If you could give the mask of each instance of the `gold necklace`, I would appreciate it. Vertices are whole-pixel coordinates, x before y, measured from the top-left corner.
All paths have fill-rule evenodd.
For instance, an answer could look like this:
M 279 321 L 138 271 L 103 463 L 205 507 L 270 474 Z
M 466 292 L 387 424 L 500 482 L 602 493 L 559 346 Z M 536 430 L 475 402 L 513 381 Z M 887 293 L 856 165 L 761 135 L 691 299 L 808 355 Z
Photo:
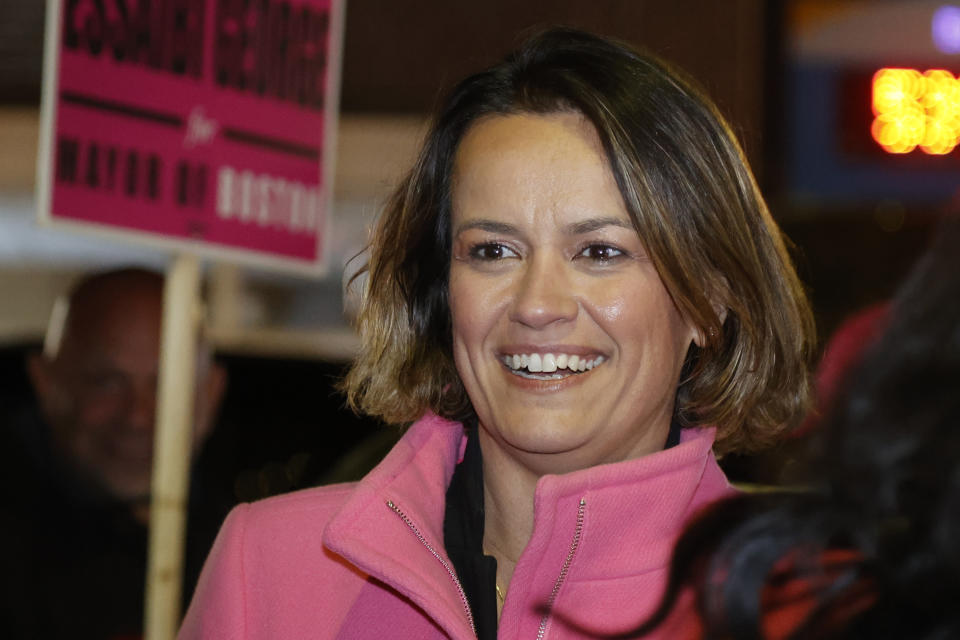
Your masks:
M 505 602 L 505 597 L 503 592 L 500 587 L 496 575 L 495 577 L 495 588 L 497 597 L 501 604 L 501 605 Z M 487 556 L 496 557 L 487 550 L 486 546 L 482 546 L 483 554 Z

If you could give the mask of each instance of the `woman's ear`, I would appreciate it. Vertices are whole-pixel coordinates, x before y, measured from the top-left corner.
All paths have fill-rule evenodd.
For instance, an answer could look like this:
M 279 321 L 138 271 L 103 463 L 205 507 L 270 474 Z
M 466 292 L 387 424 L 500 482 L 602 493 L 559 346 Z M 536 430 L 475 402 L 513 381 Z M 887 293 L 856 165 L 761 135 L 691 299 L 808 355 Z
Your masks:
M 716 302 L 711 302 L 711 306 L 715 317 L 718 323 L 707 328 L 701 327 L 695 327 L 693 342 L 698 348 L 703 348 L 716 341 L 721 331 L 726 319 L 728 311 L 727 307 Z

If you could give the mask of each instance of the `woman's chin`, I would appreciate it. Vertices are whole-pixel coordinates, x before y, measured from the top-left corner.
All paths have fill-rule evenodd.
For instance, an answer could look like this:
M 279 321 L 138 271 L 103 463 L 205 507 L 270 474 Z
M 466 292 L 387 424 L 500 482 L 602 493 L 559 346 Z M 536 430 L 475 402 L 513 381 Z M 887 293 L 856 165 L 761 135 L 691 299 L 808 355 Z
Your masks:
M 503 449 L 510 457 L 528 462 L 536 461 L 536 466 L 549 465 L 554 462 L 560 467 L 566 468 L 570 464 L 565 460 L 582 457 L 588 447 L 589 441 L 582 427 L 574 428 L 558 422 L 530 416 L 530 420 L 516 419 L 494 423 L 494 427 L 484 427 L 487 431 L 492 445 Z

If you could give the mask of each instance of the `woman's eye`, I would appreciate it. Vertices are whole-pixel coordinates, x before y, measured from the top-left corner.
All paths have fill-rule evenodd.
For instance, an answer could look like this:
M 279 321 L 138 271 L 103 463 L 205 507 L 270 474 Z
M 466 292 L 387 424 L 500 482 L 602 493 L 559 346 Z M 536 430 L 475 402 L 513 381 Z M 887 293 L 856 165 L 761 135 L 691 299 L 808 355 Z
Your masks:
M 517 254 L 507 246 L 499 243 L 484 243 L 473 246 L 470 251 L 470 257 L 476 259 L 484 261 L 491 261 L 500 260 L 506 258 L 515 257 Z
M 602 244 L 594 244 L 588 246 L 581 251 L 577 257 L 582 257 L 598 263 L 605 263 L 610 262 L 625 255 L 623 251 L 613 246 Z

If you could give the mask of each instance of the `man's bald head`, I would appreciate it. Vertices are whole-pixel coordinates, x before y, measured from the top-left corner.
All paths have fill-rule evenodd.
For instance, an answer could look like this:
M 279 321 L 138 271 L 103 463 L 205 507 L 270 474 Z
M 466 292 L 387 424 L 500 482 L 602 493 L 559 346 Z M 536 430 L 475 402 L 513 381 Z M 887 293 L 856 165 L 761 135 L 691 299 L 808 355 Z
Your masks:
M 139 267 L 98 273 L 84 278 L 74 285 L 66 297 L 66 312 L 60 332 L 59 343 L 54 353 L 47 354 L 55 360 L 67 359 L 79 352 L 97 348 L 125 338 L 143 338 L 155 350 L 159 349 L 164 279 L 160 274 Z
M 115 497 L 135 501 L 149 496 L 156 404 L 164 281 L 163 276 L 149 270 L 132 268 L 99 273 L 82 279 L 69 291 L 58 339 L 30 363 L 30 374 L 45 418 L 49 424 L 55 446 L 69 463 Z M 224 383 L 223 371 L 211 366 L 209 352 L 203 348 L 197 367 L 196 422 L 194 438 L 195 449 L 208 435 Z

